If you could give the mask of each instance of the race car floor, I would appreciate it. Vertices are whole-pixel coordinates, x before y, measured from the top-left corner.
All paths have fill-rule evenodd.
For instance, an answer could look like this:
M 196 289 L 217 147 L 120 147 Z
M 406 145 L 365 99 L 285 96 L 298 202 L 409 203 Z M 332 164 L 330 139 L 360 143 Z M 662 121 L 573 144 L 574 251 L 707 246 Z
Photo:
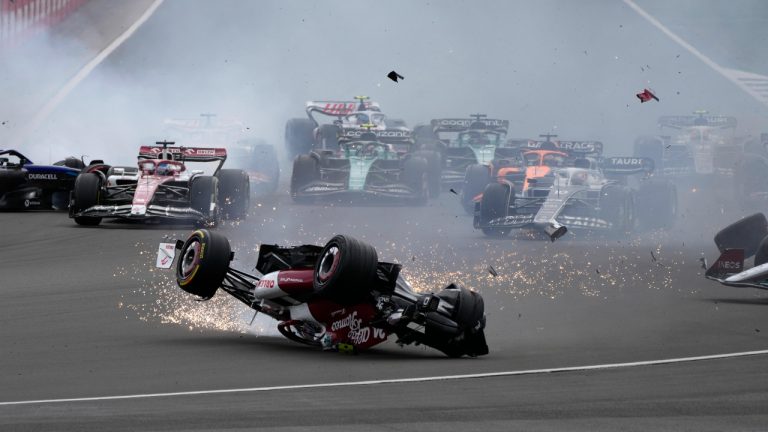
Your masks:
M 625 238 L 600 237 L 586 240 L 580 232 L 554 243 L 520 234 L 507 239 L 487 239 L 475 230 L 451 193 L 424 207 L 355 207 L 355 219 L 343 219 L 350 207 L 294 205 L 286 196 L 257 203 L 246 221 L 226 223 L 219 229 L 231 237 L 238 268 L 251 270 L 257 243 L 320 243 L 339 231 L 366 239 L 378 248 L 380 258 L 404 263 L 404 273 L 417 289 L 437 289 L 454 279 L 483 293 L 488 317 L 487 339 L 492 353 L 482 358 L 449 359 L 428 348 L 387 345 L 355 356 L 317 351 L 280 338 L 267 318 L 249 326 L 252 315 L 222 294 L 207 303 L 196 302 L 173 285 L 172 272 L 153 269 L 157 243 L 185 237 L 189 227 L 106 222 L 95 228 L 78 227 L 61 212 L 0 213 L 5 238 L 1 245 L 3 302 L 0 306 L 0 369 L 0 429 L 5 430 L 131 430 L 142 427 L 157 430 L 235 430 L 253 425 L 301 430 L 352 429 L 363 423 L 374 429 L 458 430 L 468 425 L 503 430 L 512 423 L 529 430 L 563 427 L 574 430 L 694 427 L 699 430 L 759 427 L 768 421 L 768 378 L 762 356 L 607 370 L 345 387 L 273 390 L 253 392 L 8 405 L 4 402 L 253 388 L 471 374 L 629 362 L 761 350 L 766 348 L 768 296 L 759 291 L 728 288 L 702 279 L 699 258 L 703 251 L 711 260 L 716 254 L 711 238 L 713 227 L 679 228 L 673 233 L 652 232 Z M 310 230 L 305 223 L 327 220 L 326 228 Z

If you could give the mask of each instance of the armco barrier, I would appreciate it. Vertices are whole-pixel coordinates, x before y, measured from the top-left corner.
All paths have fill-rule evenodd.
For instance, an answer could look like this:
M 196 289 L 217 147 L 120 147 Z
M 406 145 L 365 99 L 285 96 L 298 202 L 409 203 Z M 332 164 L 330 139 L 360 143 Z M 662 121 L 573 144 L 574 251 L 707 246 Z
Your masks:
M 0 49 L 21 43 L 35 33 L 53 25 L 62 20 L 89 0 L 0 0 Z

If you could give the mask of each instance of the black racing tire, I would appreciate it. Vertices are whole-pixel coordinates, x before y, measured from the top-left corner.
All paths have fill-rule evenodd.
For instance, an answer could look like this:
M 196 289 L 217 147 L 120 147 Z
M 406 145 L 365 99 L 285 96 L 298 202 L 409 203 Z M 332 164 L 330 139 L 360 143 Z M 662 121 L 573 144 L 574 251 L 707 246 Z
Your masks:
M 768 221 L 763 213 L 755 213 L 740 220 L 722 229 L 715 235 L 714 240 L 721 254 L 726 249 L 744 249 L 745 253 L 745 258 L 755 255 L 761 242 L 768 234 Z
M 484 302 L 482 296 L 478 293 L 471 291 L 460 285 L 453 284 L 436 294 L 442 301 L 452 305 L 452 312 L 450 318 L 457 326 L 457 331 L 462 337 L 441 341 L 432 339 L 432 346 L 450 357 L 460 357 L 464 355 L 476 356 L 488 354 L 488 348 L 485 342 L 484 331 L 486 324 L 484 309 Z M 439 334 L 439 328 L 437 332 L 430 332 L 429 328 L 427 333 Z M 433 324 L 439 320 L 432 320 Z M 449 334 L 444 330 L 443 334 Z M 445 330 L 450 330 L 446 326 Z
M 176 281 L 181 289 L 204 300 L 212 298 L 223 282 L 229 267 L 232 256 L 230 245 L 227 238 L 222 234 L 205 229 L 198 229 L 189 236 L 179 253 L 176 265 Z
M 768 262 L 768 235 L 762 239 L 759 245 L 755 254 L 754 261 L 754 266 L 758 266 L 764 264 Z
M 339 149 L 339 141 L 340 129 L 338 126 L 330 124 L 325 124 L 320 126 L 319 131 L 319 148 L 325 150 L 330 150 L 335 151 Z
M 601 213 L 601 217 L 612 224 L 612 231 L 618 233 L 626 233 L 632 231 L 635 225 L 635 201 L 631 190 L 625 187 L 616 185 L 607 185 L 601 191 L 600 203 Z
M 430 198 L 437 198 L 440 194 L 442 187 L 441 181 L 442 177 L 442 159 L 439 152 L 432 150 L 420 150 L 414 153 L 414 156 L 423 158 L 427 161 L 428 173 L 427 172 L 428 177 L 429 195 Z
M 370 295 L 368 289 L 376 278 L 378 259 L 376 250 L 370 245 L 349 236 L 341 235 L 335 235 L 323 248 L 315 265 L 313 280 L 314 291 L 317 296 L 342 304 L 350 304 L 360 301 Z
M 301 196 L 298 194 L 300 189 L 319 178 L 319 169 L 318 160 L 310 154 L 303 154 L 298 156 L 294 159 L 290 187 L 290 192 L 293 199 L 297 201 L 301 200 Z
M 305 118 L 294 118 L 287 121 L 285 128 L 285 143 L 289 158 L 292 159 L 298 155 L 310 152 L 314 146 L 314 132 L 316 125 L 312 120 Z
M 416 205 L 425 205 L 430 197 L 429 178 L 429 170 L 428 163 L 424 158 L 414 156 L 407 159 L 403 162 L 403 182 L 416 193 L 412 201 Z
M 203 219 L 196 221 L 196 226 L 201 227 L 214 227 L 218 225 L 220 214 L 220 209 L 218 203 L 218 178 L 211 176 L 200 176 L 193 179 L 190 188 L 190 207 L 205 215 Z M 213 209 L 211 211 L 211 204 L 216 204 Z
M 217 202 L 220 209 L 221 215 L 225 220 L 230 220 L 245 219 L 250 207 L 250 180 L 248 175 L 244 170 L 236 169 L 222 169 L 215 175 L 218 179 L 218 193 Z
M 515 196 L 513 187 L 508 184 L 496 183 L 491 183 L 486 186 L 480 202 L 480 221 L 483 224 L 495 219 L 507 216 L 509 208 L 514 205 Z M 510 229 L 491 227 L 485 227 L 481 229 L 485 235 L 491 237 L 505 237 Z
M 76 178 L 73 193 L 72 214 L 76 214 L 91 207 L 99 204 L 102 192 L 102 177 L 94 173 L 85 173 L 80 175 Z M 76 216 L 74 217 L 76 224 L 84 226 L 94 226 L 99 225 L 102 219 L 101 217 Z
M 676 186 L 668 180 L 650 179 L 641 183 L 637 192 L 637 216 L 638 224 L 641 229 L 671 229 L 674 225 L 677 219 L 678 209 L 678 199 Z
M 488 166 L 477 164 L 472 164 L 467 167 L 464 180 L 461 198 L 462 205 L 468 214 L 474 214 L 474 197 L 482 193 L 491 180 L 490 172 Z
M 656 136 L 642 136 L 637 138 L 633 147 L 633 155 L 637 157 L 644 157 L 653 160 L 655 169 L 657 172 L 661 172 L 663 168 L 664 144 L 661 138 Z

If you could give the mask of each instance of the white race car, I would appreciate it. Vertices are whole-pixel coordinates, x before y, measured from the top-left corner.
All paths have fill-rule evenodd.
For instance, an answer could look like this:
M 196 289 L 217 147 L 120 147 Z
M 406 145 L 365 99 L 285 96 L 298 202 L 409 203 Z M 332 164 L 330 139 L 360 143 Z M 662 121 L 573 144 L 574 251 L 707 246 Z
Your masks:
M 556 169 L 546 176 L 525 180 L 530 184 L 524 190 L 519 182 L 502 179 L 487 185 L 480 201 L 475 204 L 473 226 L 489 236 L 505 236 L 511 229 L 530 228 L 544 232 L 553 241 L 566 234 L 569 228 L 623 232 L 632 231 L 636 226 L 667 228 L 674 222 L 677 203 L 675 186 L 667 181 L 658 181 L 650 177 L 653 167 L 652 161 L 642 158 L 626 157 L 615 157 L 600 161 L 584 158 L 574 160 L 574 166 Z M 637 188 L 630 187 L 627 177 L 633 174 L 645 174 Z

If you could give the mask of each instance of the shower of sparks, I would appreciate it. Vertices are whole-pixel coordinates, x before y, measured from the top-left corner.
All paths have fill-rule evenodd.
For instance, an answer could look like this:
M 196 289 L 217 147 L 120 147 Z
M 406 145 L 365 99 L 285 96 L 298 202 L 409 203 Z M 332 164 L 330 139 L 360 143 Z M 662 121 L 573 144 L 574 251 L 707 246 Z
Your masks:
M 515 300 L 529 295 L 555 299 L 567 293 L 608 299 L 626 289 L 675 290 L 674 282 L 692 271 L 686 267 L 685 251 L 663 248 L 665 233 L 658 231 L 643 234 L 643 240 L 594 238 L 577 234 L 555 243 L 544 242 L 536 233 L 522 232 L 504 241 L 488 241 L 481 237 L 470 240 L 461 248 L 447 248 L 438 243 L 428 245 L 389 240 L 385 233 L 374 230 L 375 234 L 359 235 L 360 239 L 376 246 L 381 261 L 402 263 L 404 276 L 417 292 L 435 292 L 456 281 L 479 292 L 501 294 Z M 196 331 L 214 330 L 263 335 L 277 335 L 274 319 L 259 314 L 250 326 L 254 311 L 221 291 L 207 302 L 196 301 L 176 285 L 172 270 L 159 270 L 154 268 L 156 245 L 137 243 L 135 247 L 142 262 L 117 269 L 114 277 L 133 282 L 133 291 L 125 294 L 118 307 L 141 320 L 177 325 Z M 345 224 L 329 221 L 326 234 L 322 235 L 302 224 L 284 227 L 267 242 L 286 246 L 304 244 L 324 244 L 334 232 L 370 232 L 368 222 Z M 241 235 L 230 239 L 235 255 L 233 267 L 251 272 L 258 256 L 259 243 L 253 239 L 260 237 L 264 226 L 275 227 L 274 220 L 268 217 L 254 225 L 254 236 Z M 519 252 L 515 246 L 522 242 L 535 242 L 541 246 L 535 251 Z M 404 225 L 412 227 L 414 234 L 426 228 L 418 222 L 405 220 Z M 688 259 L 698 272 L 698 256 Z M 648 259 L 648 246 L 656 263 Z

